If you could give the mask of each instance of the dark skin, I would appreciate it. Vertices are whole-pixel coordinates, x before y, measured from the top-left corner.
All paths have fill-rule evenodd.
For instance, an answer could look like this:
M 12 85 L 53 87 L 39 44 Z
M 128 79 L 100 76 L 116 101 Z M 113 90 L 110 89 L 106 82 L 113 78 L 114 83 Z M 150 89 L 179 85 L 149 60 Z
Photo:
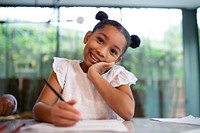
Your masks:
M 5 94 L 1 97 L 0 98 L 0 116 L 4 116 L 9 115 L 12 111 L 14 109 L 15 105 L 14 99 L 10 96 L 6 94 Z

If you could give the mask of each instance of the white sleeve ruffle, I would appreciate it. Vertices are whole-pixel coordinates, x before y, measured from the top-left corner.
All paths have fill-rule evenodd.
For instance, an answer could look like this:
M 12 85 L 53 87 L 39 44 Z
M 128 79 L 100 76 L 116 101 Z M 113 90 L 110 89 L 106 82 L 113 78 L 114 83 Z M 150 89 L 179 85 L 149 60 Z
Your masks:
M 61 87 L 62 89 L 64 84 L 67 71 L 68 62 L 66 61 L 69 61 L 65 58 L 54 57 L 53 67 L 53 71 L 56 73 L 57 77 L 57 79 Z
M 134 74 L 133 74 L 124 68 L 124 67 L 116 65 L 114 67 L 105 74 L 103 75 L 102 76 L 109 81 L 112 86 L 116 87 L 122 85 L 128 84 L 130 86 L 132 84 L 136 84 L 137 79 Z

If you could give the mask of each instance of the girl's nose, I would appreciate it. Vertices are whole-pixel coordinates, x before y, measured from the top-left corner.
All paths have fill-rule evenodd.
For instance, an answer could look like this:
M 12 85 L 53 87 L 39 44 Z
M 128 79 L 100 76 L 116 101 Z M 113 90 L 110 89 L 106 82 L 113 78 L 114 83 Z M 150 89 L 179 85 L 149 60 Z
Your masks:
M 106 58 L 107 49 L 104 47 L 100 47 L 102 48 L 98 48 L 97 51 L 99 56 L 104 58 L 105 56 Z

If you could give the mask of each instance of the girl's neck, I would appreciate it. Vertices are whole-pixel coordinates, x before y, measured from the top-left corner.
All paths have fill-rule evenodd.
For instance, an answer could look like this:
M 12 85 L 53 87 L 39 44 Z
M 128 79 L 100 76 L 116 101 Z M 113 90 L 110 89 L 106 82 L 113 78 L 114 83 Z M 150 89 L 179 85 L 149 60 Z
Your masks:
M 84 62 L 80 62 L 80 66 L 84 73 L 87 73 L 88 69 L 88 67 Z

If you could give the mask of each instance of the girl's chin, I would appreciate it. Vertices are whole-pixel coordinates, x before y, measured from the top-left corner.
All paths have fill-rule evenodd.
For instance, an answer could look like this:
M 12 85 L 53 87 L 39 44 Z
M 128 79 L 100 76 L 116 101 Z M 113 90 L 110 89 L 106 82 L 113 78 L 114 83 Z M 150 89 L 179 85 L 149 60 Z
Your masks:
M 88 68 L 97 63 L 99 62 L 87 61 L 88 62 L 85 61 L 83 62 L 82 63 L 83 66 Z

